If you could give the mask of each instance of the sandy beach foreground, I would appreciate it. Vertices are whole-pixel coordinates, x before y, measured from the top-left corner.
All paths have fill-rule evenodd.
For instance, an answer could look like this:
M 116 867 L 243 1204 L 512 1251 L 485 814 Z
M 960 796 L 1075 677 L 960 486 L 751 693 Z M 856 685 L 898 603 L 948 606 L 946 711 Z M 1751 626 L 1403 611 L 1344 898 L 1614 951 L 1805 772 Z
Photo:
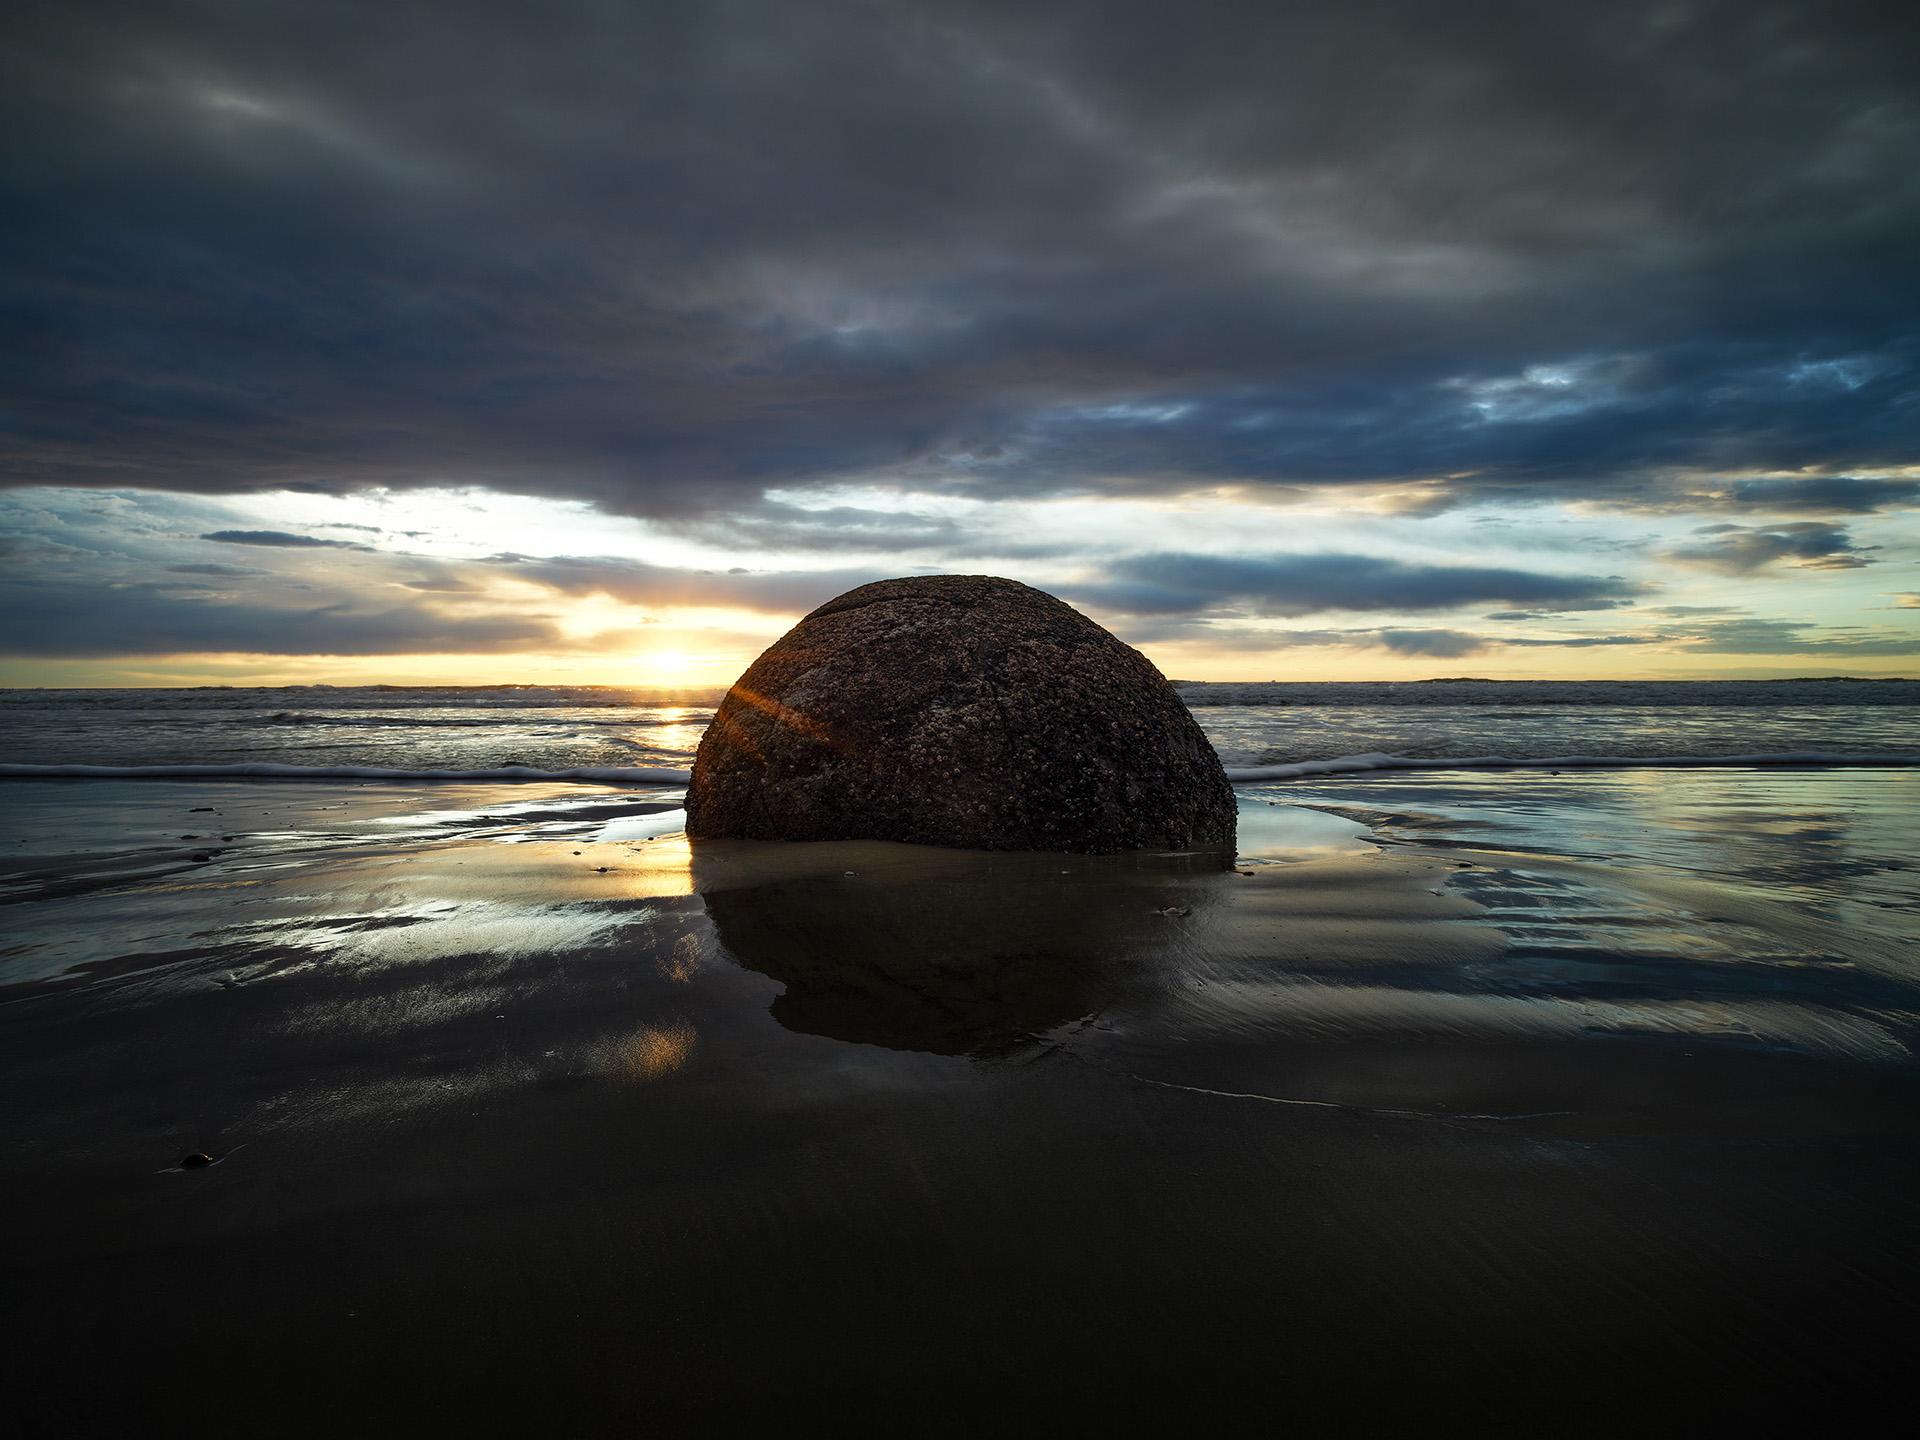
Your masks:
M 1395 1418 L 1584 1429 L 1626 1416 L 1837 1414 L 1908 1383 L 1920 1127 L 1910 775 L 1448 777 L 1242 792 L 1242 857 L 993 855 L 887 844 L 688 844 L 673 792 L 575 787 L 50 783 L 10 784 L 0 1048 L 11 1410 L 33 1433 L 134 1433 L 165 1424 L 302 1432 L 413 1422 L 441 1431 L 676 1432 L 785 1427 L 798 1413 L 925 1434 L 1093 1425 L 1359 1429 Z

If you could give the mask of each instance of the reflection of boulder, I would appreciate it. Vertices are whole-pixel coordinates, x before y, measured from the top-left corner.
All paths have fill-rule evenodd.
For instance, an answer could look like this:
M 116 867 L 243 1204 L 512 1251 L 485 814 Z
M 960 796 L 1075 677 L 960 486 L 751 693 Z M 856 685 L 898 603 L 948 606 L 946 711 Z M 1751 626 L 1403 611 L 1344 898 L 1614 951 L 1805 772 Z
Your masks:
M 700 743 L 687 800 L 689 835 L 789 840 L 880 839 L 980 849 L 1114 853 L 1132 850 L 1233 846 L 1236 802 L 1216 755 L 1178 695 L 1145 657 L 1055 597 L 1009 580 L 975 575 L 887 580 L 853 590 L 814 611 L 764 653 L 732 688 Z
M 1042 1032 L 1107 1007 L 1149 970 L 1148 963 L 1201 915 L 1222 870 L 1219 861 L 1200 857 L 1118 857 L 1062 874 L 1060 856 L 1003 857 L 955 856 L 947 874 L 921 867 L 905 877 L 834 873 L 702 892 L 720 943 L 739 962 L 787 987 L 771 1008 L 789 1029 L 855 1042 L 949 1054 L 1007 1050 Z M 701 846 L 694 846 L 695 886 L 702 880 Z M 1172 907 L 1190 912 L 1177 918 L 1159 912 Z M 815 851 L 841 847 L 766 847 Z

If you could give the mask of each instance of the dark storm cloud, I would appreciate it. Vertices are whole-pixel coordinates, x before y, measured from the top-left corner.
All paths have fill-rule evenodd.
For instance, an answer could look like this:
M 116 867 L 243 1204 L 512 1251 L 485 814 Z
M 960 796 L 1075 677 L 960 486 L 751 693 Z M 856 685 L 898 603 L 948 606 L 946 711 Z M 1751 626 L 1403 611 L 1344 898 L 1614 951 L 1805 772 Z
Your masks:
M 1779 561 L 1789 561 L 1799 568 L 1824 570 L 1853 569 L 1874 563 L 1865 552 L 1878 547 L 1855 546 L 1845 528 L 1819 522 L 1795 522 L 1771 527 L 1746 527 L 1725 523 L 1701 527 L 1696 533 L 1709 537 L 1700 543 L 1679 547 L 1667 552 L 1670 559 L 1731 574 L 1749 574 Z
M 1527 637 L 1505 636 L 1496 641 L 1502 645 L 1520 647 L 1587 648 L 1643 645 L 1657 643 L 1657 637 L 1645 634 L 1606 634 L 1556 637 Z
M 11 142 L 0 187 L 6 449 L 0 479 L 220 491 L 480 483 L 664 517 L 750 512 L 765 489 L 864 476 L 980 495 L 1399 481 L 1416 514 L 1465 498 L 1660 497 L 1668 471 L 1875 470 L 1920 459 L 1920 293 L 1910 243 L 1920 224 L 1915 7 L 1843 3 L 1323 4 L 966 3 L 326 4 L 76 0 L 12 11 L 0 53 L 0 116 Z
M 216 563 L 169 564 L 165 568 L 169 573 L 208 577 L 234 578 L 259 575 L 264 572 L 253 569 Z
M 989 524 L 979 525 L 977 510 L 965 519 L 906 511 L 876 510 L 844 505 L 808 507 L 765 501 L 729 512 L 678 518 L 664 522 L 661 528 L 707 545 L 765 553 L 786 551 L 849 555 L 861 553 L 903 555 L 925 552 L 953 562 L 983 558 L 1023 560 L 1086 554 L 1097 547 L 1071 537 L 1015 538 Z
M 1686 635 L 1673 637 L 1681 651 L 1751 655 L 1779 655 L 1798 654 L 1832 656 L 1920 658 L 1920 632 L 1901 633 L 1857 627 L 1815 628 L 1803 622 L 1751 618 L 1710 623 Z
M 61 509 L 36 509 L 25 496 L 0 498 L 0 656 L 120 656 L 220 652 L 302 655 L 387 655 L 445 651 L 481 654 L 536 648 L 549 654 L 605 650 L 610 637 L 555 625 L 571 598 L 603 594 L 645 606 L 712 605 L 782 613 L 804 610 L 879 573 L 866 571 L 737 571 L 719 574 L 612 558 L 499 555 L 482 561 L 439 560 L 339 542 L 288 544 L 304 538 L 281 532 L 206 532 L 246 536 L 259 567 L 173 558 L 201 550 L 189 522 L 206 502 L 147 495 L 59 498 Z M 539 587 L 533 596 L 498 594 L 493 582 L 507 577 Z
M 1454 657 L 1470 655 L 1504 647 L 1541 648 L 1589 648 L 1652 644 L 1651 638 L 1643 635 L 1589 635 L 1550 637 L 1493 636 L 1443 629 L 1381 629 L 1371 633 L 1380 647 L 1397 654 Z
M 1253 652 L 1295 647 L 1330 647 L 1384 651 L 1398 655 L 1456 658 L 1508 649 L 1592 649 L 1651 646 L 1694 654 L 1920 658 L 1920 631 L 1903 632 L 1893 627 L 1821 627 L 1804 622 L 1742 617 L 1685 627 L 1661 626 L 1638 632 L 1533 636 L 1479 633 L 1448 628 L 1369 627 L 1281 630 L 1186 622 L 1140 622 L 1122 629 L 1122 637 L 1135 644 L 1169 640 L 1214 642 Z
M 1796 381 L 1792 355 L 1678 339 L 1662 349 L 1612 356 L 1571 355 L 1517 374 L 1490 369 L 1417 378 L 1396 375 L 1360 384 L 1328 365 L 1312 379 L 1274 380 L 1238 393 L 1209 395 L 1145 419 L 1114 406 L 1038 413 L 1002 435 L 1003 461 L 972 466 L 969 484 L 1034 489 L 1074 486 L 1094 474 L 1109 491 L 1153 490 L 1269 480 L 1331 484 L 1424 482 L 1386 498 L 1387 509 L 1406 515 L 1434 514 L 1464 503 L 1513 503 L 1587 497 L 1652 508 L 1672 508 L 1677 489 L 1662 477 L 1678 467 L 1788 467 L 1875 456 L 1888 460 L 1920 453 L 1913 403 L 1920 394 L 1920 361 L 1905 353 L 1886 356 L 1877 380 L 1852 389 Z M 1720 498 L 1682 491 L 1686 505 L 1711 508 Z
M 490 557 L 486 564 L 505 568 L 514 579 L 538 584 L 568 596 L 600 595 L 644 607 L 728 607 L 783 614 L 803 613 L 856 586 L 889 577 L 892 572 L 874 569 L 839 569 L 828 571 L 750 571 L 742 569 L 718 572 L 654 565 L 617 557 L 535 557 L 507 553 Z
M 1920 481 L 1841 477 L 1836 476 L 1788 480 L 1751 480 L 1738 482 L 1730 487 L 1729 496 L 1737 504 L 1779 511 L 1819 513 L 1867 514 L 1886 509 L 1920 505 Z
M 222 652 L 291 655 L 386 655 L 446 651 L 485 653 L 527 648 L 564 649 L 568 643 L 544 605 L 519 603 L 508 613 L 439 613 L 421 597 L 404 597 L 385 582 L 435 574 L 422 561 L 337 542 L 316 546 L 251 540 L 247 566 L 187 558 L 204 552 L 205 502 L 158 495 L 18 495 L 0 496 L 0 529 L 15 545 L 0 573 L 0 655 L 12 657 L 106 657 Z
M 872 550 L 899 552 L 928 549 L 953 550 L 969 541 L 970 530 L 952 519 L 839 505 L 810 509 L 765 501 L 750 513 L 709 516 L 681 522 L 672 527 L 682 534 L 711 543 L 765 549 L 803 549 L 813 551 Z
M 1430 628 L 1358 628 L 1341 629 L 1247 632 L 1241 641 L 1254 648 L 1333 647 L 1362 650 L 1379 650 L 1398 655 L 1453 658 L 1482 653 L 1496 643 L 1484 636 L 1450 629 Z
M 1466 633 L 1442 629 L 1383 629 L 1375 633 L 1379 645 L 1391 653 L 1440 657 L 1457 657 L 1481 652 L 1488 647 L 1486 641 L 1481 637 Z
M 1894 478 L 1822 475 L 1793 478 L 1754 478 L 1720 482 L 1704 487 L 1676 484 L 1666 487 L 1633 486 L 1607 498 L 1612 507 L 1663 513 L 1734 511 L 1821 515 L 1871 515 L 1885 511 L 1920 506 L 1920 481 Z
M 1223 611 L 1277 618 L 1335 611 L 1432 611 L 1495 598 L 1530 601 L 1539 613 L 1609 609 L 1628 603 L 1641 587 L 1613 577 L 1564 576 L 1501 568 L 1425 566 L 1355 555 L 1307 555 L 1245 560 L 1177 553 L 1116 558 L 1084 582 L 1054 582 L 1051 587 L 1113 615 L 1136 617 L 1127 634 L 1172 635 L 1185 617 Z M 506 553 L 490 557 L 482 566 L 569 596 L 599 595 L 645 607 L 727 607 L 782 614 L 802 613 L 848 590 L 898 572 L 869 567 L 820 570 L 712 571 L 656 565 L 615 556 L 532 556 Z
M 328 548 L 364 551 L 371 548 L 355 542 L 326 539 L 286 532 L 266 530 L 224 530 L 202 534 L 199 539 L 221 543 L 274 548 Z
M 1157 554 L 1131 557 L 1111 563 L 1102 580 L 1062 589 L 1105 609 L 1131 615 L 1173 614 L 1228 610 L 1260 616 L 1289 617 L 1328 611 L 1433 612 L 1493 600 L 1525 605 L 1535 612 L 1610 609 L 1637 594 L 1641 587 L 1615 577 L 1567 576 L 1505 568 L 1425 565 L 1355 554 L 1278 555 L 1266 558 L 1233 558 L 1194 554 Z
M 446 617 L 415 608 L 377 609 L 343 603 L 302 606 L 261 603 L 226 603 L 178 593 L 170 586 L 145 584 L 107 586 L 49 583 L 29 588 L 0 587 L 0 604 L 9 618 L 0 653 L 11 656 L 118 656 L 227 652 L 291 655 L 374 655 L 506 651 L 553 643 L 556 635 L 549 616 Z
M 1240 626 L 1145 620 L 1122 626 L 1122 638 L 1138 645 L 1170 640 L 1228 645 L 1251 652 L 1300 647 L 1328 647 L 1383 651 L 1399 655 L 1456 658 L 1508 647 L 1541 648 L 1587 648 L 1654 644 L 1658 637 L 1646 634 L 1518 637 L 1477 633 L 1448 628 L 1362 627 L 1275 630 Z

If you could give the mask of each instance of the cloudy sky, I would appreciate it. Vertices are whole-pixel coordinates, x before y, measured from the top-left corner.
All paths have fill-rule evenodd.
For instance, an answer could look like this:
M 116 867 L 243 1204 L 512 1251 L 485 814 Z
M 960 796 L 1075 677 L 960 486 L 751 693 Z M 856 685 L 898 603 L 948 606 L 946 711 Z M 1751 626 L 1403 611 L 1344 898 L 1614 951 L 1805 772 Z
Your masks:
M 0 684 L 486 680 L 723 683 L 803 611 L 860 581 L 916 571 L 1004 573 L 1061 593 L 1183 678 L 1920 674 L 1920 6 L 1845 3 L 1033 3 L 309 3 L 68 0 L 10 5 L 0 40 L 0 444 Z

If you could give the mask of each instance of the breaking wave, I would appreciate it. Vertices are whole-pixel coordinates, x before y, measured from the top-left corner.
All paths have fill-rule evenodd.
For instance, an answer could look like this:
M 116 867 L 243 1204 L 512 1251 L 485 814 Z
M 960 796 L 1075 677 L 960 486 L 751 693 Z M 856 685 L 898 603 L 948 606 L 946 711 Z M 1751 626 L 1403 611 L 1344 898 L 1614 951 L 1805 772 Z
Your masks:
M 646 719 L 627 712 L 612 718 L 583 717 L 569 714 L 549 718 L 538 714 L 539 707 L 534 707 L 534 717 L 512 712 L 501 716 L 449 716 L 437 713 L 410 715 L 365 714 L 352 711 L 334 713 L 282 711 L 246 717 L 237 723 L 278 726 L 316 726 L 357 728 L 396 727 L 414 729 L 525 727 L 532 725 L 564 726 L 571 729 L 630 728 Z M 675 716 L 681 723 L 704 722 L 709 716 L 703 712 L 690 716 Z
M 67 764 L 0 764 L 0 778 L 146 779 L 224 779 L 432 781 L 579 782 L 614 784 L 686 784 L 690 773 L 687 769 L 666 767 L 587 767 L 548 769 L 519 765 L 465 769 L 408 769 L 372 766 L 304 766 L 280 763 L 256 762 L 231 764 L 113 765 Z
M 518 764 L 458 769 L 418 769 L 351 765 L 311 766 L 266 762 L 226 764 L 101 765 L 91 764 L 0 764 L 0 778 L 93 779 L 236 779 L 539 782 L 571 782 L 622 785 L 685 785 L 690 778 L 689 769 L 663 766 L 543 768 Z M 1225 767 L 1230 781 L 1249 784 L 1318 776 L 1374 772 L 1509 769 L 1551 770 L 1619 770 L 1649 768 L 1855 767 L 1920 768 L 1920 754 L 1894 755 L 1799 751 L 1743 755 L 1413 757 L 1376 753 L 1283 763 Z
M 1378 771 L 1482 769 L 1596 769 L 1770 767 L 1920 767 L 1920 755 L 1856 754 L 1801 751 L 1766 754 L 1704 755 L 1508 757 L 1504 756 L 1456 757 L 1412 757 L 1374 753 L 1286 763 L 1227 767 L 1226 774 L 1234 783 L 1251 783 L 1333 774 L 1348 774 Z
M 1541 707 L 1660 709 L 1722 708 L 1751 709 L 1912 706 L 1920 703 L 1920 679 L 1838 677 L 1737 680 L 1505 680 L 1459 677 L 1419 681 L 1173 682 L 1189 707 L 1339 707 L 1530 709 Z

